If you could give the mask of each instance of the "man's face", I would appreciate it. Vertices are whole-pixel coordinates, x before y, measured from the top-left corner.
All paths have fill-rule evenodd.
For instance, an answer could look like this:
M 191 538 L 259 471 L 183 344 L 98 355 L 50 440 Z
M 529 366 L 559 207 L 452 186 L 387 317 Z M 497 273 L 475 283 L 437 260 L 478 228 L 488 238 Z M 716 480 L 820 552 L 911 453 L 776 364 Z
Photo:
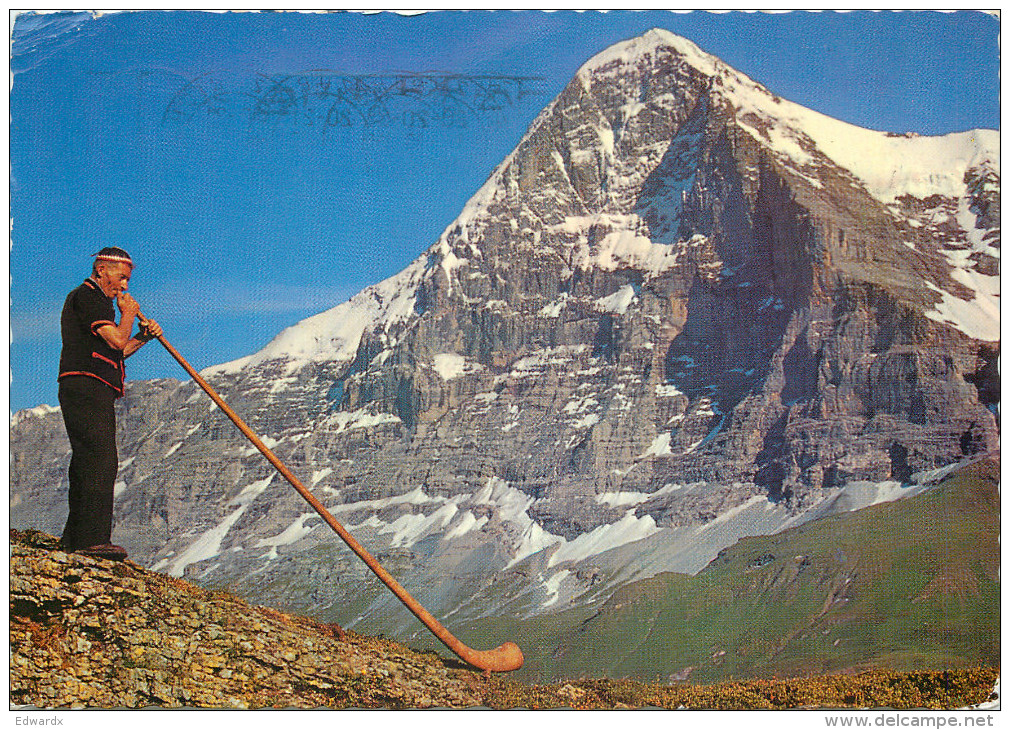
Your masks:
M 116 298 L 121 293 L 127 291 L 130 277 L 132 273 L 132 266 L 122 262 L 112 262 L 100 264 L 95 279 L 103 293 L 110 298 Z

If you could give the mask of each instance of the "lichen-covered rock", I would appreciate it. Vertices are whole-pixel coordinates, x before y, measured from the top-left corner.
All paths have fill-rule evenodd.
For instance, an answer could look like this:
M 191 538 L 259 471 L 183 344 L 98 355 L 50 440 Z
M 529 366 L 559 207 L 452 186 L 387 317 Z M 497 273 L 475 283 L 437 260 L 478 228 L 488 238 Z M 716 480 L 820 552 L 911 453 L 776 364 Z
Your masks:
M 392 642 L 359 636 L 341 629 L 251 604 L 225 592 L 212 592 L 142 568 L 129 561 L 118 563 L 60 551 L 55 539 L 41 533 L 11 531 L 10 592 L 11 703 L 46 708 L 71 707 L 332 707 L 463 707 L 481 703 L 466 680 L 467 670 L 448 668 L 435 654 L 418 654 Z

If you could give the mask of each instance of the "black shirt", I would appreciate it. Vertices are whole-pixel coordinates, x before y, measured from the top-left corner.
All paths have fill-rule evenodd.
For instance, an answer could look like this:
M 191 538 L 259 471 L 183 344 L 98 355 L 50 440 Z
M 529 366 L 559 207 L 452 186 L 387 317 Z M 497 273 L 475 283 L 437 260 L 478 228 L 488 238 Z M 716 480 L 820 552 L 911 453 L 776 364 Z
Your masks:
M 62 347 L 58 379 L 72 375 L 82 375 L 94 378 L 104 383 L 121 396 L 123 392 L 125 369 L 123 352 L 110 346 L 96 331 L 104 325 L 116 325 L 113 301 L 105 295 L 93 280 L 89 279 L 68 295 L 61 316 Z

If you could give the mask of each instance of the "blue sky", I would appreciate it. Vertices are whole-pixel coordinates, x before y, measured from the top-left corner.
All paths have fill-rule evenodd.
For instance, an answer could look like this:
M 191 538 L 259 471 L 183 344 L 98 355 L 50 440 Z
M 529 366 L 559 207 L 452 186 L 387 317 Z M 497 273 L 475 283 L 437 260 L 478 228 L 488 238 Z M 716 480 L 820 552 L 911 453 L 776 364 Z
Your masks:
M 55 402 L 62 299 L 89 274 L 90 255 L 106 244 L 125 247 L 138 264 L 130 287 L 146 313 L 162 322 L 168 338 L 198 369 L 257 351 L 285 326 L 338 304 L 362 288 L 396 273 L 434 242 L 542 110 L 588 58 L 612 44 L 658 26 L 683 35 L 786 98 L 863 127 L 929 135 L 999 125 L 998 20 L 978 12 L 822 13 L 443 12 L 419 15 L 161 12 L 21 15 L 13 29 L 11 112 L 11 410 Z M 418 107 L 408 93 L 390 96 L 369 109 L 329 106 L 312 99 L 320 84 L 366 76 L 388 80 L 397 74 L 466 77 L 523 77 L 527 93 L 516 99 L 514 80 L 496 79 L 506 99 L 481 112 L 474 86 L 462 87 L 463 106 Z M 185 377 L 184 371 L 155 343 L 128 361 L 128 378 Z

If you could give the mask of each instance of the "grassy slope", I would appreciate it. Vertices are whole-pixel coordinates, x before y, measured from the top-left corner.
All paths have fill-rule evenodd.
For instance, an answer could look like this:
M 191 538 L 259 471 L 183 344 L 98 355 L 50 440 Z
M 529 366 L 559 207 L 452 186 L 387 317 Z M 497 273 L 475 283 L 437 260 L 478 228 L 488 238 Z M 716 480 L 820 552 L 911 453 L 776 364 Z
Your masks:
M 553 615 L 510 627 L 521 644 L 542 647 L 530 654 L 525 676 L 547 679 L 557 676 L 611 676 L 665 681 L 680 671 L 694 682 L 736 677 L 795 676 L 876 668 L 912 671 L 999 663 L 999 462 L 989 461 L 974 464 L 933 489 L 912 498 L 818 520 L 776 535 L 743 539 L 696 576 L 665 574 L 624 587 L 587 620 L 585 610 Z

